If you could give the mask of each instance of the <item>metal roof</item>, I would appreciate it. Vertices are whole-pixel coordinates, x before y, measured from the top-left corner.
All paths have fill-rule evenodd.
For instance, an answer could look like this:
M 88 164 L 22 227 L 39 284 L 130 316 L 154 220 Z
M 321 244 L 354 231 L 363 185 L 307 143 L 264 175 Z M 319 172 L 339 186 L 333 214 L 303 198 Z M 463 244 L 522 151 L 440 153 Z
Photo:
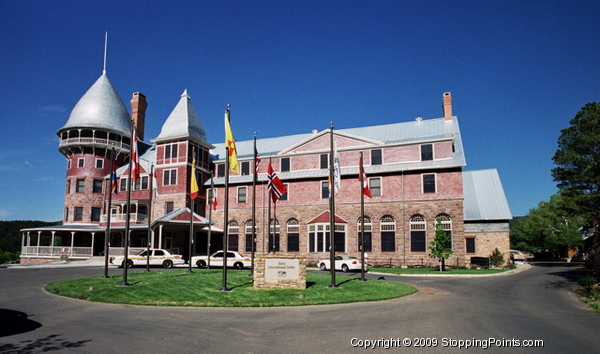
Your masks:
M 196 141 L 209 148 L 213 146 L 206 141 L 206 133 L 192 104 L 191 99 L 186 90 L 185 89 L 179 101 L 163 125 L 160 133 L 152 142 L 159 142 L 173 140 L 188 139 Z
M 483 220 L 509 220 L 513 218 L 502 185 L 497 169 L 487 169 L 489 170 L 463 171 L 464 207 L 464 221 Z
M 130 135 L 131 125 L 129 114 L 123 102 L 106 75 L 107 74 L 103 74 L 88 90 L 77 103 L 73 109 L 66 124 L 57 132 L 60 136 L 60 131 L 73 128 L 89 128 L 102 129 L 124 135 Z

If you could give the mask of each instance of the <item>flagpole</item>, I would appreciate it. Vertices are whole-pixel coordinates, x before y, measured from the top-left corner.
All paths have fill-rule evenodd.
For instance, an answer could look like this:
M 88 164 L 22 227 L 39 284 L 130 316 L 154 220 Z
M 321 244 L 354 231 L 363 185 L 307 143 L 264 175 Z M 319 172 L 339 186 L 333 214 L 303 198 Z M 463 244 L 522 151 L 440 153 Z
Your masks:
M 150 272 L 150 254 L 151 246 L 150 248 L 151 230 L 152 203 L 153 201 L 152 197 L 153 191 L 153 182 L 154 166 L 152 163 L 150 168 L 149 183 L 149 196 L 148 213 L 148 217 L 147 221 L 148 225 L 147 232 L 147 248 L 146 257 L 147 255 L 146 264 L 146 272 Z
M 209 210 L 208 215 L 209 223 L 208 227 L 207 244 L 207 270 L 210 269 L 210 246 L 212 226 L 210 222 L 212 219 L 212 212 L 214 200 L 214 191 L 213 174 L 211 170 L 210 174 L 211 182 L 211 187 L 209 190 Z
M 330 195 L 330 259 L 330 265 L 331 281 L 330 288 L 337 288 L 336 282 L 335 271 L 335 247 L 334 243 L 335 239 L 335 190 L 334 183 L 335 185 L 334 174 L 334 157 L 333 146 L 334 142 L 333 133 L 333 122 L 330 122 L 330 169 L 329 173 L 330 181 L 330 187 L 329 191 Z
M 272 200 L 271 196 L 271 192 L 267 193 L 268 201 L 268 221 L 267 219 L 268 224 L 268 228 L 267 247 L 267 253 L 271 253 L 272 242 L 271 217 L 271 204 Z M 269 165 L 271 165 L 271 154 L 269 157 Z M 269 188 L 267 188 L 268 190 L 269 191 Z
M 219 291 L 227 292 L 231 290 L 227 286 L 227 264 L 228 242 L 228 215 L 229 193 L 228 187 L 229 185 L 229 173 L 230 165 L 229 167 L 230 159 L 229 155 L 230 153 L 230 149 L 226 142 L 226 155 L 225 182 L 225 189 L 224 216 L 224 222 L 223 245 L 224 251 L 223 258 L 223 269 L 222 286 Z M 230 111 L 230 106 L 228 103 L 226 111 L 226 118 L 229 123 Z
M 109 251 L 109 241 L 111 229 L 111 221 L 112 189 L 112 185 L 113 181 L 112 179 L 113 175 L 114 163 L 114 149 L 112 147 L 110 157 L 110 176 L 108 186 L 109 186 L 108 191 L 108 197 L 107 220 L 107 225 L 105 235 L 104 251 L 105 257 L 105 265 L 104 274 L 103 278 L 109 278 L 108 273 Z
M 253 278 L 254 272 L 255 251 L 256 233 L 256 185 L 258 176 L 257 153 L 258 155 L 256 143 L 257 138 L 256 137 L 258 133 L 254 132 L 254 176 L 253 180 L 252 203 L 252 224 L 251 257 L 251 275 Z
M 363 153 L 364 152 L 360 151 L 360 164 L 359 168 L 360 180 L 360 189 L 361 211 L 361 233 L 360 231 L 361 239 L 361 281 L 366 281 L 365 276 L 365 250 L 364 227 L 364 174 L 362 173 Z
M 127 208 L 125 230 L 124 260 L 123 263 L 123 280 L 120 286 L 127 286 L 131 285 L 127 282 L 128 268 L 128 258 L 129 246 L 130 234 L 129 236 L 130 226 L 131 191 L 132 183 L 132 171 L 134 162 L 133 159 L 133 152 L 134 146 L 132 145 L 138 143 L 133 139 L 134 133 L 134 125 L 132 121 L 131 134 L 131 140 L 129 166 L 128 170 L 127 191 L 127 195 L 126 202 Z

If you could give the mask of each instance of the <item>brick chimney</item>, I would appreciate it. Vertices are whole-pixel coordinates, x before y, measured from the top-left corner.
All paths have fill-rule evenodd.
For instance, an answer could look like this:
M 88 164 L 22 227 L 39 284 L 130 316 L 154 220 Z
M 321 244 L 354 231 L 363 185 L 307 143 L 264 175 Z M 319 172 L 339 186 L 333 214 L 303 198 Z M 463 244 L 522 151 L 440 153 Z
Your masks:
M 146 101 L 146 97 L 141 93 L 137 92 L 132 94 L 133 96 L 130 102 L 131 108 L 132 121 L 135 127 L 138 139 L 144 140 L 145 118 L 145 112 L 148 105 Z
M 452 109 L 452 97 L 450 92 L 445 92 L 443 95 L 443 106 L 444 120 L 448 122 L 453 120 Z

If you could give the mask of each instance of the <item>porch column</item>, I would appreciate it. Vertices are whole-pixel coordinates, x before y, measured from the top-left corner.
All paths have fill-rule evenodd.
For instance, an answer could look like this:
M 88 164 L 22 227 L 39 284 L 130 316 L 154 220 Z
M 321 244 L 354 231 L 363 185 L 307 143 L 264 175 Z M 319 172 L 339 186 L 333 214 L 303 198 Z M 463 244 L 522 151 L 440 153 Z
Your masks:
M 162 248 L 162 238 L 163 230 L 163 226 L 162 223 L 159 227 L 159 241 L 157 249 L 158 248 Z
M 53 229 L 51 232 L 51 245 L 50 243 L 51 249 L 51 255 L 54 255 L 54 242 L 55 232 Z
M 39 255 L 39 251 L 41 235 L 41 231 L 38 231 L 37 240 L 36 255 L 40 256 Z
M 91 257 L 89 258 L 93 257 L 94 251 L 94 244 L 95 232 L 92 232 L 92 237 L 90 251 L 91 249 L 91 252 L 89 256 Z
M 69 255 L 71 256 L 73 255 L 73 251 L 74 239 L 75 233 L 73 230 L 71 233 L 71 242 Z

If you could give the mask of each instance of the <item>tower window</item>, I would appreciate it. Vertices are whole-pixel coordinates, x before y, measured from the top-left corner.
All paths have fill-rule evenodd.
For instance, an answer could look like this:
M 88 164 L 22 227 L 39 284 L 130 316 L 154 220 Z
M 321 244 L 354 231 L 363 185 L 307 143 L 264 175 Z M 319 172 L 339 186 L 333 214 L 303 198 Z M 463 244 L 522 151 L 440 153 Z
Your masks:
M 85 165 L 85 159 L 83 158 L 79 158 L 78 161 L 78 168 L 83 168 Z

